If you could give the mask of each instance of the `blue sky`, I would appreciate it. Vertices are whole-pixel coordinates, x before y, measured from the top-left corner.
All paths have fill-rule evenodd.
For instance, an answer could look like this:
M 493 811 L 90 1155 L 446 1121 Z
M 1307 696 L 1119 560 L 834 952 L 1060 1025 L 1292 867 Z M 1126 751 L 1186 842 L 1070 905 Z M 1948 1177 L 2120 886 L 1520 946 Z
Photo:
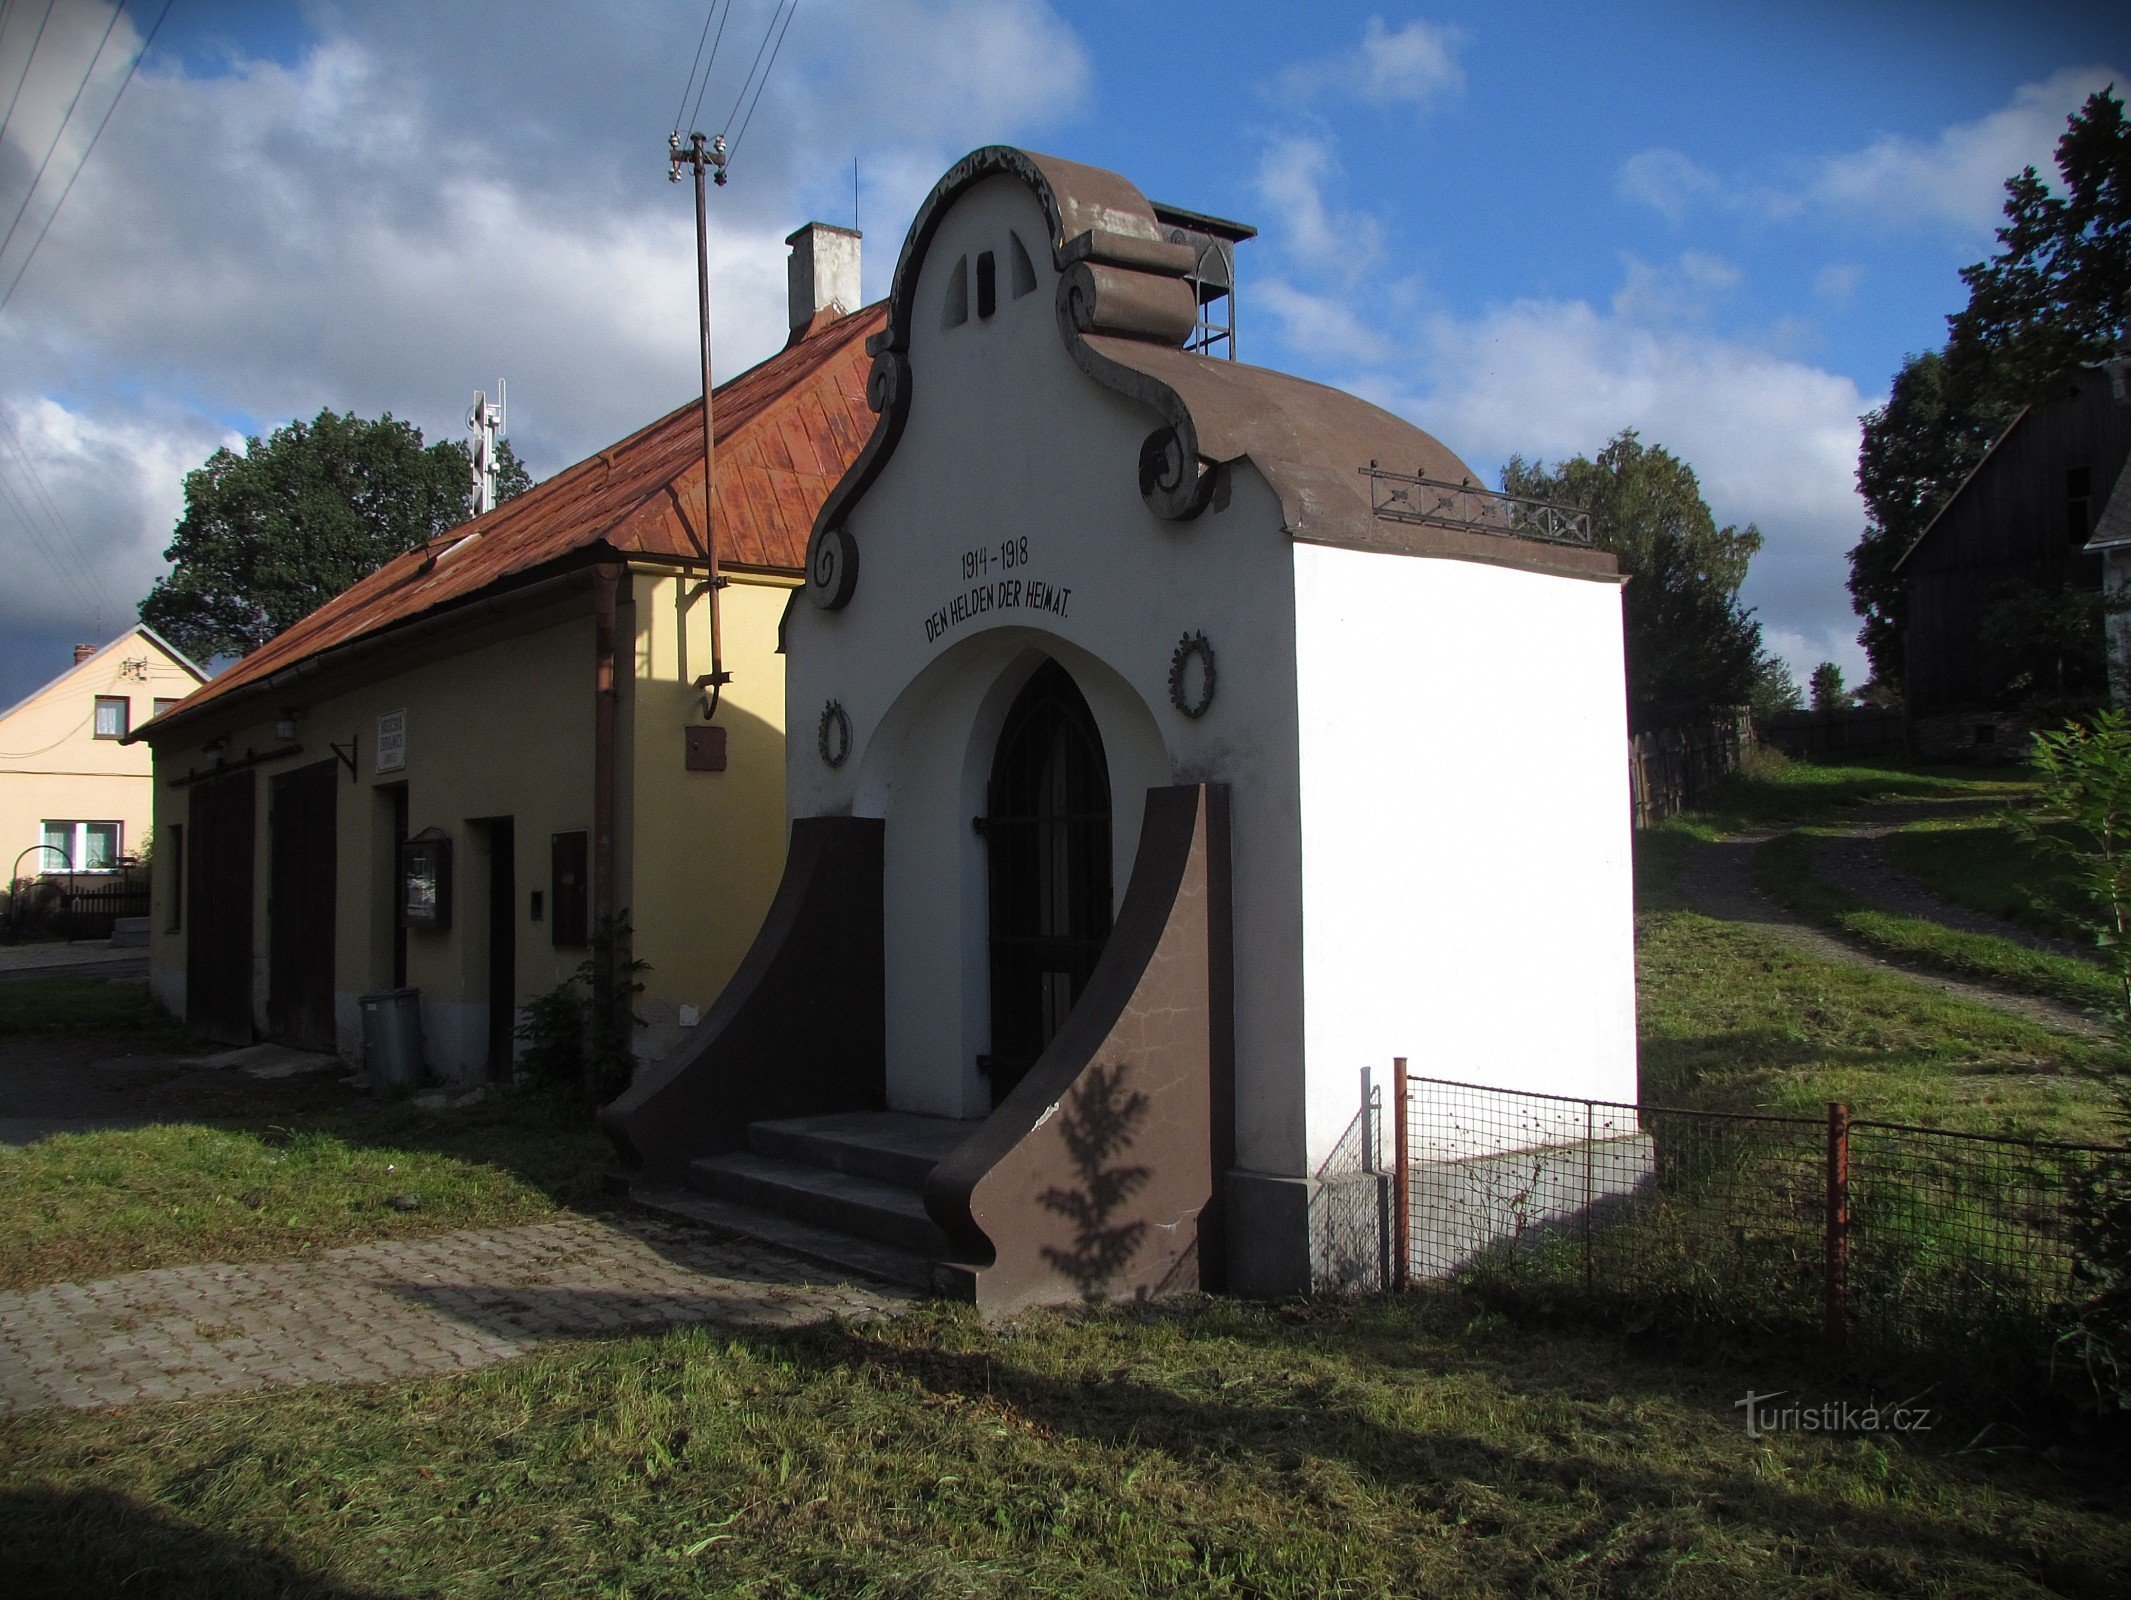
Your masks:
M 1758 523 L 1768 540 L 1747 587 L 1772 643 L 1803 674 L 1825 656 L 1862 678 L 1842 559 L 1862 523 L 1853 484 L 1857 415 L 1878 402 L 1903 354 L 1937 343 L 1962 297 L 1958 268 L 1989 253 L 2005 177 L 2047 156 L 2068 111 L 2131 64 L 2131 8 L 2070 4 L 1186 6 L 1026 0 L 804 0 L 727 189 L 715 193 L 717 344 L 721 377 L 767 355 L 782 338 L 782 235 L 810 216 L 849 222 L 856 157 L 869 294 L 883 291 L 911 211 L 940 171 L 971 146 L 1002 140 L 1118 169 L 1154 197 L 1254 222 L 1238 299 L 1245 357 L 1360 391 L 1432 431 L 1490 479 L 1507 456 L 1589 453 L 1629 425 L 1693 463 L 1721 520 Z M 160 568 L 186 471 L 219 444 L 324 406 L 411 417 L 433 437 L 459 435 L 472 389 L 509 379 L 514 442 L 539 474 L 584 456 L 692 394 L 693 264 L 687 195 L 663 182 L 662 146 L 705 12 L 697 1 L 490 5 L 384 0 L 349 6 L 179 1 L 0 323 L 0 704 L 65 666 L 68 643 L 115 633 Z M 106 0 L 59 0 L 0 151 L 0 204 L 12 214 L 111 13 Z M 721 127 L 773 0 L 737 0 L 701 121 Z M 162 0 L 130 0 L 82 102 L 99 115 Z M 44 0 L 12 0 L 0 22 L 0 93 L 20 66 Z M 54 173 L 69 172 L 87 135 L 82 118 L 59 139 Z

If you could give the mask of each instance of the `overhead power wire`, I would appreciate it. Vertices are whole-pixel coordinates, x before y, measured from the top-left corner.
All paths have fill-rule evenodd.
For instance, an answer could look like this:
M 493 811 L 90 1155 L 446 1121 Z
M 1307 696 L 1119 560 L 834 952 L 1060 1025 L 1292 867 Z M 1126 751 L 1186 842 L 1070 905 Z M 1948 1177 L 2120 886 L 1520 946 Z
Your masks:
M 779 16 L 784 6 L 784 0 L 773 0 L 772 12 L 753 60 L 733 105 L 720 131 L 721 137 L 731 134 L 735 122 L 738 118 L 776 31 Z
M 141 63 L 170 11 L 175 0 L 164 0 L 163 8 L 136 52 L 118 91 L 104 113 L 52 210 L 46 216 L 36 238 L 0 297 L 0 313 L 4 311 L 74 186 L 137 72 Z
M 0 259 L 4 256 L 36 191 L 43 181 L 44 175 L 102 55 L 106 44 L 122 11 L 122 7 L 114 7 L 105 29 L 61 120 L 55 130 L 29 188 L 18 206 L 4 238 L 0 238 Z
M 689 125 L 691 129 L 698 127 L 702 102 L 705 96 L 726 27 L 731 20 L 732 8 L 731 0 L 724 0 L 723 11 L 716 34 L 712 39 L 709 58 L 705 65 L 701 82 L 697 88 L 695 102 L 689 114 Z
M 69 591 L 71 600 L 84 612 L 93 614 L 101 621 L 105 608 L 97 597 L 84 588 L 77 570 L 62 559 L 60 551 L 64 544 L 56 545 L 39 526 L 36 517 L 17 489 L 0 476 L 0 492 L 34 545 L 61 584 Z
M 0 412 L 0 436 L 15 455 L 34 494 L 25 498 L 19 490 L 13 491 L 27 526 L 56 567 L 61 565 L 61 556 L 71 559 L 78 578 L 73 584 L 84 607 L 96 612 L 100 624 L 111 604 L 109 591 L 97 569 L 82 556 L 72 530 L 44 482 L 11 419 Z M 35 513 L 41 508 L 57 547 L 45 547 L 35 525 Z
M 0 115 L 0 141 L 3 141 L 30 66 L 38 49 L 57 0 L 47 0 L 45 10 L 41 18 L 29 52 L 25 57 L 22 69 L 10 93 L 5 113 Z
M 774 67 L 786 35 L 796 14 L 799 0 L 791 0 L 789 9 L 785 12 L 782 28 L 778 31 L 775 46 L 771 49 L 768 62 L 755 86 L 753 99 L 749 103 L 738 133 L 732 141 L 732 153 L 736 154 L 745 135 Z M 773 11 L 772 26 L 776 26 L 776 16 Z M 766 31 L 765 44 L 769 40 Z
M 704 48 L 717 10 L 718 0 L 711 0 L 699 38 L 698 44 L 676 113 L 673 130 L 680 131 L 687 110 L 690 94 L 695 88 L 697 72 L 701 64 Z

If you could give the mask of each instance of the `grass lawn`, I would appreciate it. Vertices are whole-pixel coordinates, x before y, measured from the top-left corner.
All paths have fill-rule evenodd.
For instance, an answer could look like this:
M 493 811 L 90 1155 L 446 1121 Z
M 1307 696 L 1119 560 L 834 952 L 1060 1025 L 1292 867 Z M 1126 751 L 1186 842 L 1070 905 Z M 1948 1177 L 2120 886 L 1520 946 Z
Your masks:
M 1780 1363 L 1644 1355 L 1612 1340 L 1506 1325 L 1453 1295 L 1429 1291 L 1399 1301 L 1267 1308 L 1193 1301 L 1144 1311 L 1040 1314 L 987 1330 L 960 1311 L 929 1309 L 896 1323 L 727 1340 L 698 1330 L 575 1346 L 475 1375 L 408 1385 L 319 1388 L 102 1415 L 50 1414 L 0 1423 L 0 1562 L 22 1595 L 146 1592 L 235 1600 L 254 1595 L 1242 1596 L 1543 1595 L 2117 1595 L 2131 1556 L 2122 1461 L 1975 1436 L 1974 1419 L 1946 1413 L 1920 1435 L 1747 1437 L 1735 1403 L 1747 1389 L 1825 1392 Z
M 0 1213 L 8 1217 L 9 1247 L 0 1254 L 0 1290 L 199 1261 L 275 1259 L 373 1239 L 533 1221 L 564 1208 L 598 1205 L 613 1152 L 582 1109 L 530 1095 L 505 1096 L 457 1111 L 429 1111 L 406 1103 L 376 1105 L 327 1074 L 268 1081 L 186 1067 L 185 1059 L 219 1048 L 188 1035 L 136 985 L 78 978 L 0 981 L 0 1066 L 22 1071 L 104 1073 L 98 1054 L 125 1057 L 124 1103 L 158 1120 L 143 1128 L 60 1135 L 0 1151 Z
M 1773 899 L 1807 919 L 1895 959 L 2104 1012 L 2121 1003 L 2120 991 L 2108 974 L 2092 962 L 2028 948 L 2003 938 L 1951 928 L 1931 920 L 1869 907 L 1839 886 L 1823 881 L 1813 870 L 1813 834 L 1806 830 L 1779 836 L 1757 847 L 1753 863 L 1755 883 Z
M 0 1035 L 90 1032 L 123 1032 L 142 1042 L 178 1044 L 198 1042 L 151 998 L 144 983 L 77 977 L 56 976 L 0 980 Z
M 2113 1101 L 2097 1077 L 2112 1061 L 2107 1045 L 2067 1037 L 1995 1011 L 1946 997 L 1893 974 L 1817 961 L 1740 927 L 1679 910 L 1658 910 L 1637 919 L 1642 1096 L 1663 1105 L 1818 1115 L 1832 1099 L 1847 1102 L 1860 1117 L 2079 1141 L 2121 1137 Z
M 120 1131 L 68 1134 L 0 1151 L 0 1211 L 9 1218 L 10 1248 L 0 1255 L 0 1290 L 203 1260 L 270 1260 L 373 1239 L 534 1221 L 563 1207 L 596 1204 L 613 1150 L 584 1117 L 531 1098 L 508 1098 L 459 1112 L 427 1112 L 408 1106 L 346 1109 L 291 1117 L 287 1125 L 233 1126 L 178 1122 Z
M 2019 923 L 2041 933 L 2084 943 L 2091 940 L 2080 920 L 2089 910 L 2063 857 L 2038 848 L 1998 820 L 1974 819 L 1913 824 L 1889 836 L 1884 845 L 1893 865 L 1945 899 L 1984 914 Z M 2063 826 L 2052 826 L 2051 831 L 2065 837 Z
M 97 1414 L 45 1412 L 0 1421 L 0 1565 L 11 1594 L 261 1596 L 1111 1596 L 1763 1596 L 2118 1595 L 2131 1564 L 2131 1468 L 2123 1453 L 1932 1390 L 1915 1398 L 1935 1413 L 1925 1432 L 1746 1435 L 1737 1402 L 1747 1393 L 1874 1399 L 1799 1349 L 1512 1322 L 1457 1293 L 1432 1289 L 1395 1299 L 1266 1306 L 1188 1299 L 1147 1308 L 1041 1313 L 986 1328 L 961 1309 L 929 1306 L 895 1322 L 731 1338 L 701 1329 L 575 1344 L 456 1379 L 309 1388 Z M 1638 842 L 1644 906 L 1637 926 L 1644 1097 L 1675 1104 L 1817 1113 L 1830 1098 L 1877 1117 L 2078 1138 L 2114 1132 L 2097 1071 L 2106 1052 L 1874 971 L 1830 966 L 1682 908 L 1668 878 L 1711 824 L 1701 817 Z M 509 1101 L 463 1114 L 358 1109 L 268 1128 L 162 1128 L 170 1144 L 61 1142 L 2 1199 L 17 1216 L 53 1202 L 50 1226 L 96 1260 L 135 1237 L 183 1254 L 221 1227 L 219 1253 L 266 1252 L 286 1205 L 324 1242 L 339 1230 L 435 1225 L 446 1209 L 571 1204 L 589 1134 L 526 1126 L 528 1105 Z M 1967 782 L 1890 768 L 1848 778 L 1783 778 L 1787 795 L 1735 798 L 1739 809 L 1805 805 L 1870 784 Z M 378 1204 L 401 1184 L 422 1160 L 424 1209 L 409 1218 Z M 166 1233 L 152 1212 L 164 1194 L 189 1195 Z
M 1760 749 L 1752 753 L 1744 772 L 1711 790 L 1697 809 L 1658 829 L 1706 839 L 1761 826 L 1805 822 L 1877 798 L 1993 797 L 2011 801 L 2035 791 L 2034 775 L 2024 766 L 1981 767 L 1925 765 L 1888 758 L 1851 763 L 1815 762 L 1789 758 L 1774 750 Z

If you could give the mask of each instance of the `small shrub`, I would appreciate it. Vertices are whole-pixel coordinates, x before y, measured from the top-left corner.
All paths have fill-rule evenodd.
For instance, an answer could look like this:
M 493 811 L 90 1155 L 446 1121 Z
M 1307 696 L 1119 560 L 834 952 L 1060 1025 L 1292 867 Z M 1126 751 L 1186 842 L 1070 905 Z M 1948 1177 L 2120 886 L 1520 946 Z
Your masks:
M 639 976 L 651 968 L 628 954 L 631 931 L 626 913 L 602 921 L 594 933 L 589 954 L 568 981 L 529 1001 L 514 1036 L 526 1045 L 517 1062 L 521 1077 L 532 1086 L 581 1096 L 596 1104 L 610 1100 L 628 1086 L 634 1069 L 633 1032 L 644 1021 L 633 1013 L 632 998 L 644 990 Z

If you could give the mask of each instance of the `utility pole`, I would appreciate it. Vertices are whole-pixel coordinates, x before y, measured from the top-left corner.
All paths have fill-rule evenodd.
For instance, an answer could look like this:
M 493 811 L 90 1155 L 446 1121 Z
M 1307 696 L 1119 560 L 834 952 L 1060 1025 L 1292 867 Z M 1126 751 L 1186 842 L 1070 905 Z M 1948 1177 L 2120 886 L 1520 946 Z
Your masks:
M 706 721 L 714 720 L 724 685 L 732 680 L 723 666 L 720 609 L 721 591 L 725 583 L 719 568 L 713 520 L 714 438 L 705 174 L 710 171 L 717 186 L 726 184 L 727 147 L 722 135 L 708 140 L 700 131 L 690 133 L 686 145 L 677 129 L 669 137 L 669 181 L 679 182 L 683 165 L 693 169 L 698 269 L 701 374 L 702 387 L 703 491 L 702 545 L 708 568 L 707 584 L 710 604 L 711 672 L 697 681 L 697 688 L 708 688 L 711 694 L 704 714 Z
M 505 429 L 505 390 L 503 380 L 499 379 L 496 403 L 491 405 L 483 391 L 476 390 L 467 421 L 473 439 L 470 447 L 473 515 L 478 516 L 494 509 L 497 503 L 497 438 Z

